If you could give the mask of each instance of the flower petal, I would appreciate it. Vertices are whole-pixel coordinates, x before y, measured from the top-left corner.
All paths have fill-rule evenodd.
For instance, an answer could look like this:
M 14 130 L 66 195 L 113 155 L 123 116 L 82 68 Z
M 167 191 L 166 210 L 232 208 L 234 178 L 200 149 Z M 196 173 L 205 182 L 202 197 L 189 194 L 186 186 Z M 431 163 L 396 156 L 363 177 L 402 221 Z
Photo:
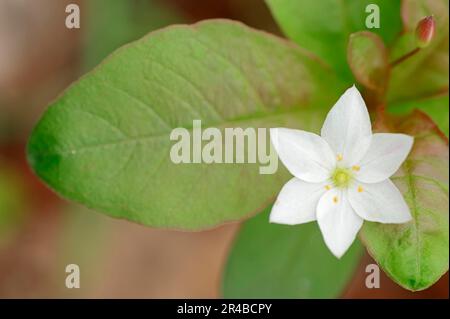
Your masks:
M 331 169 L 335 166 L 335 157 L 327 142 L 319 136 L 315 134 L 303 131 L 283 128 L 272 128 L 270 131 L 271 140 L 281 160 L 289 171 L 298 178 L 305 181 L 315 183 L 322 182 L 329 178 Z
M 369 184 L 363 183 L 356 184 L 348 190 L 350 204 L 358 215 L 364 219 L 370 221 L 384 223 L 404 223 L 410 221 L 412 217 L 411 216 L 410 211 L 401 193 L 391 180 L 388 179 L 382 182 Z
M 366 154 L 358 164 L 359 170 L 355 177 L 362 182 L 371 183 L 376 183 L 387 179 L 396 172 L 407 157 L 413 145 L 413 138 L 410 136 L 402 134 L 379 133 L 373 135 L 370 147 Z
M 370 119 L 366 105 L 359 91 L 353 86 L 344 93 L 329 112 L 327 116 L 321 131 L 321 135 L 328 143 L 344 166 L 351 166 L 357 163 L 365 154 L 369 147 L 372 133 Z
M 317 220 L 326 244 L 333 254 L 338 258 L 339 258 L 346 252 L 353 242 L 363 223 L 363 219 L 355 213 L 348 200 L 346 191 L 332 189 L 324 194 L 319 201 L 317 209 Z
M 300 224 L 310 222 L 316 220 L 316 209 L 319 200 L 326 190 L 326 183 L 311 183 L 305 182 L 294 177 L 287 183 L 284 186 L 279 194 L 270 214 L 270 222 L 291 225 Z

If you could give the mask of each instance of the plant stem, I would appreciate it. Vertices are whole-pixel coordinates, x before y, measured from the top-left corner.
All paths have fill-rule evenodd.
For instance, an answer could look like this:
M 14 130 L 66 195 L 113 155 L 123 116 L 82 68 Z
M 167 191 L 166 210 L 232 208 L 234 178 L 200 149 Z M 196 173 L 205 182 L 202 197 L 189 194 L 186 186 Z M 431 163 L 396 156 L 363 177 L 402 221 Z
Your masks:
M 417 53 L 422 49 L 418 47 L 413 50 L 409 52 L 392 62 L 390 64 L 391 67 L 394 67 L 399 64 L 406 60 Z

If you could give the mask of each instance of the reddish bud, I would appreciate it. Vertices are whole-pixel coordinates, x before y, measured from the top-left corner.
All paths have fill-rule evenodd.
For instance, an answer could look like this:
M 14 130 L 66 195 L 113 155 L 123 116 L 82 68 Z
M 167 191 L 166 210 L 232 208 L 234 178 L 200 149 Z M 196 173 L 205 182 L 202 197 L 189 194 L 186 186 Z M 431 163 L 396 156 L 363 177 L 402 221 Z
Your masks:
M 435 21 L 433 17 L 434 16 L 428 16 L 419 21 L 419 22 L 416 28 L 416 38 L 418 47 L 423 48 L 429 45 L 434 36 L 435 30 Z

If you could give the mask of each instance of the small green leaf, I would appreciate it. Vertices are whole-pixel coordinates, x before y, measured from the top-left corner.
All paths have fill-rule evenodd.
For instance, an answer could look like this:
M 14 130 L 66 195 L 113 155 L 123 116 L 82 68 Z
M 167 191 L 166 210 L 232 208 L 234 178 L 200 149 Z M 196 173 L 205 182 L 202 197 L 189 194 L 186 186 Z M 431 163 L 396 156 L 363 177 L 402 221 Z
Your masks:
M 302 47 L 306 48 L 333 65 L 341 77 L 349 81 L 352 79 L 346 56 L 348 40 L 350 34 L 358 31 L 367 30 L 366 19 L 370 19 L 371 12 L 366 12 L 367 6 L 373 4 L 379 6 L 380 28 L 369 29 L 381 37 L 385 43 L 390 44 L 401 30 L 400 7 L 400 0 L 369 0 L 347 1 L 325 0 L 316 1 L 306 0 L 266 0 L 274 16 L 284 33 Z
M 358 82 L 368 88 L 375 91 L 383 92 L 385 88 L 386 82 L 389 72 L 389 66 L 387 50 L 381 38 L 374 33 L 365 31 L 353 33 L 350 37 L 347 54 L 348 62 L 353 74 Z
M 391 103 L 403 103 L 420 99 L 425 99 L 448 91 L 449 81 L 449 27 L 448 0 L 412 0 L 404 2 L 402 9 L 402 14 L 404 22 L 405 33 L 400 37 L 392 49 L 391 56 L 391 61 L 394 61 L 400 57 L 414 50 L 417 46 L 415 34 L 415 29 L 418 23 L 423 17 L 433 15 L 436 21 L 436 26 L 435 35 L 428 46 L 406 60 L 392 68 L 391 76 L 388 94 L 388 101 Z
M 271 35 L 251 29 L 241 24 L 224 20 L 213 20 L 189 26 L 173 26 L 153 33 L 115 52 L 92 72 L 70 87 L 47 111 L 34 130 L 28 145 L 29 163 L 39 176 L 61 195 L 113 216 L 152 226 L 191 229 L 199 229 L 242 218 L 258 211 L 269 202 L 289 176 L 280 164 L 277 174 L 261 175 L 259 171 L 260 164 L 174 164 L 170 159 L 170 150 L 175 142 L 169 139 L 172 129 L 182 127 L 191 131 L 194 120 L 202 120 L 202 127 L 216 127 L 222 130 L 231 127 L 302 127 L 307 130 L 318 131 L 326 112 L 323 108 L 331 105 L 342 91 L 333 74 L 315 58 L 295 45 Z
M 365 222 L 360 235 L 370 254 L 393 280 L 405 288 L 414 291 L 426 289 L 433 284 L 448 270 L 449 256 L 449 200 L 448 189 L 449 169 L 448 165 L 449 157 L 448 141 L 436 128 L 434 123 L 424 114 L 418 111 L 411 116 L 396 123 L 399 131 L 415 137 L 413 149 L 411 153 L 400 170 L 392 179 L 397 186 L 402 192 L 413 216 L 413 220 L 405 224 L 393 225 Z
M 226 298 L 336 298 L 340 296 L 353 274 L 360 261 L 363 251 L 362 246 L 357 240 L 341 260 L 333 256 L 325 245 L 318 226 L 316 222 L 294 226 L 281 225 L 269 223 L 269 216 L 271 205 L 264 212 L 244 223 L 235 242 L 229 257 L 225 271 L 223 283 L 223 293 Z

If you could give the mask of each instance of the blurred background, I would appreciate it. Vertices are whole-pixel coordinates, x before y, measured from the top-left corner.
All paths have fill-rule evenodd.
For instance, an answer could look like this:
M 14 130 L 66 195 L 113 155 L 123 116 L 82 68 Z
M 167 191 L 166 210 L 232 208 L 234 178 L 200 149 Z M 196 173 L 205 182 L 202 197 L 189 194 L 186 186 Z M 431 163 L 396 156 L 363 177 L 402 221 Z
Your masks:
M 48 104 L 68 85 L 96 65 L 113 50 L 153 30 L 175 23 L 190 23 L 209 18 L 228 18 L 238 20 L 256 28 L 280 34 L 263 0 L 70 0 L 0 0 L 0 298 L 187 298 L 215 298 L 221 296 L 220 285 L 223 267 L 239 224 L 230 224 L 206 231 L 194 233 L 153 229 L 110 218 L 60 199 L 35 177 L 26 164 L 25 145 L 31 130 Z M 366 265 L 374 262 L 365 255 L 358 271 L 343 293 L 342 298 L 448 298 L 448 274 L 427 291 L 416 293 L 407 292 L 385 277 L 381 278 L 381 288 L 369 290 L 364 286 Z M 81 289 L 67 289 L 65 285 L 65 267 L 69 264 L 78 264 L 81 270 Z M 71 3 L 79 4 L 81 14 L 81 29 L 69 29 L 65 28 L 66 6 Z

